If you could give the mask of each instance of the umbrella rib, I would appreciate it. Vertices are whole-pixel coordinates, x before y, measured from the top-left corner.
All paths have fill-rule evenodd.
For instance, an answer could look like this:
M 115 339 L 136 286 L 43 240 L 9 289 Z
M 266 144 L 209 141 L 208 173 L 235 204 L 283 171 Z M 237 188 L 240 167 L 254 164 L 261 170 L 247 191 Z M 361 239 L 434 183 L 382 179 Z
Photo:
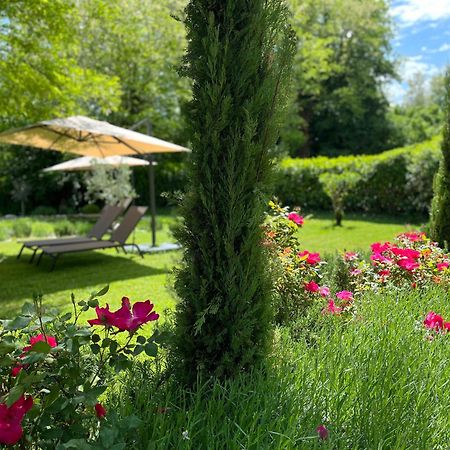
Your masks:
M 132 146 L 130 145 L 126 142 L 116 136 L 113 135 L 112 137 L 118 141 L 120 143 L 124 145 L 138 154 L 144 154 Z
M 52 147 L 61 139 L 64 137 L 62 134 L 59 134 L 55 140 L 49 145 L 47 149 L 50 150 L 55 150 Z

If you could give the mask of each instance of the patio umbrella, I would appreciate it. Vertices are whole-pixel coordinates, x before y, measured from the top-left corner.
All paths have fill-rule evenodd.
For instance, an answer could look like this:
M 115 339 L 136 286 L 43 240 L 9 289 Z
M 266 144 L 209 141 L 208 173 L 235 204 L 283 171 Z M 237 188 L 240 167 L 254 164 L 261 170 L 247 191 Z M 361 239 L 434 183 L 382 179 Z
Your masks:
M 118 155 L 104 158 L 90 157 L 89 156 L 77 158 L 43 169 L 44 172 L 63 171 L 82 171 L 94 169 L 98 165 L 105 165 L 113 167 L 126 166 L 132 167 L 141 166 L 147 166 L 150 164 L 147 160 L 124 156 L 116 156 Z
M 187 152 L 187 148 L 147 135 L 113 125 L 107 122 L 95 120 L 84 116 L 72 116 L 74 117 L 44 121 L 18 129 L 6 131 L 0 134 L 0 143 L 4 143 L 41 148 L 45 150 L 55 150 L 63 152 L 68 152 L 84 156 L 91 156 L 103 158 L 108 156 L 138 154 L 150 154 L 151 162 L 153 153 L 164 153 Z M 156 211 L 155 204 L 154 171 L 153 164 L 149 164 L 150 207 L 152 216 L 152 245 L 156 247 Z

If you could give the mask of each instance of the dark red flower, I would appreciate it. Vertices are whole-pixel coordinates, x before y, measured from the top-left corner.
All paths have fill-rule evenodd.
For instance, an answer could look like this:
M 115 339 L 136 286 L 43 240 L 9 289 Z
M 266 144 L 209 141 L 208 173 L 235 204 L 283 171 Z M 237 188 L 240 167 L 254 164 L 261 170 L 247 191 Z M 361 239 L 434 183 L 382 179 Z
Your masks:
M 321 440 L 325 440 L 328 439 L 329 435 L 329 432 L 325 425 L 321 424 L 316 429 L 317 434 L 318 432 L 319 437 Z
M 23 348 L 23 352 L 20 358 L 24 358 L 26 356 L 26 352 L 33 351 L 33 347 L 39 342 L 46 342 L 53 348 L 57 346 L 56 338 L 52 336 L 45 336 L 42 334 L 38 334 L 40 335 L 30 337 L 30 345 Z M 15 367 L 11 371 L 11 376 L 16 377 L 24 367 L 21 363 L 17 363 Z
M 38 334 L 40 335 L 30 337 L 30 345 L 25 347 L 24 347 L 23 351 L 25 352 L 34 350 L 33 349 L 34 345 L 38 343 L 39 342 L 46 342 L 53 348 L 57 346 L 58 345 L 56 339 L 52 336 L 45 336 L 42 334 Z
M 9 407 L 7 407 L 5 403 L 0 404 L 0 444 L 13 445 L 19 441 L 23 434 L 22 421 L 26 413 L 30 410 L 33 405 L 33 400 L 31 396 L 26 398 L 22 395 L 16 402 Z
M 100 420 L 106 416 L 106 409 L 100 403 L 96 403 L 94 407 L 96 415 Z
M 310 281 L 307 283 L 305 283 L 304 287 L 306 291 L 308 291 L 314 293 L 319 291 L 319 285 L 314 281 Z

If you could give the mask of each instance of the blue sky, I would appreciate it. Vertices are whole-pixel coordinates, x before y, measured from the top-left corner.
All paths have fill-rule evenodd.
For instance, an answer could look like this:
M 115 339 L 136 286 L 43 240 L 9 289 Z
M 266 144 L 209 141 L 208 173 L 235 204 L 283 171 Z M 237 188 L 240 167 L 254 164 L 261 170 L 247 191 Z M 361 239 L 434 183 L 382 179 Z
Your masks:
M 387 89 L 389 99 L 393 103 L 400 103 L 404 98 L 407 87 L 407 80 L 417 72 L 423 73 L 427 79 L 443 70 L 446 65 L 450 63 L 450 0 L 391 0 L 391 13 L 396 25 L 396 33 L 392 42 L 393 52 L 400 61 L 399 72 L 403 82 L 390 84 Z

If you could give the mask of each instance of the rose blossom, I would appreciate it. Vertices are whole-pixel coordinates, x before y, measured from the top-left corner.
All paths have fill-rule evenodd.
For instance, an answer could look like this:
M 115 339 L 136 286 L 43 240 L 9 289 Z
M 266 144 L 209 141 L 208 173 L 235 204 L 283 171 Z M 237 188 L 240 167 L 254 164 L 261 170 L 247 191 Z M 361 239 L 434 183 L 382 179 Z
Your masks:
M 318 432 L 319 437 L 321 440 L 325 440 L 328 439 L 329 435 L 329 432 L 325 425 L 321 424 L 316 429 L 317 434 Z
M 315 293 L 319 291 L 319 285 L 314 281 L 310 281 L 304 285 L 306 291 Z
M 104 325 L 108 327 L 116 327 L 121 331 L 126 331 L 133 332 L 142 325 L 150 321 L 154 321 L 159 318 L 159 314 L 152 312 L 154 306 L 149 300 L 142 302 L 137 302 L 131 307 L 130 300 L 126 297 L 122 297 L 122 307 L 113 313 L 109 309 L 108 303 L 105 308 L 96 307 L 97 319 L 88 320 L 88 322 L 91 326 L 98 325 Z
M 290 212 L 288 216 L 288 219 L 296 224 L 296 225 L 301 226 L 304 224 L 304 218 L 298 214 L 294 212 Z
M 297 256 L 306 261 L 307 264 L 313 265 L 317 264 L 321 261 L 319 253 L 310 253 L 310 252 L 306 250 L 298 253 Z
M 7 445 L 14 445 L 20 440 L 23 434 L 22 421 L 26 413 L 30 410 L 33 405 L 33 399 L 31 396 L 26 398 L 22 395 L 18 400 L 9 407 L 4 403 L 0 403 L 0 443 Z

